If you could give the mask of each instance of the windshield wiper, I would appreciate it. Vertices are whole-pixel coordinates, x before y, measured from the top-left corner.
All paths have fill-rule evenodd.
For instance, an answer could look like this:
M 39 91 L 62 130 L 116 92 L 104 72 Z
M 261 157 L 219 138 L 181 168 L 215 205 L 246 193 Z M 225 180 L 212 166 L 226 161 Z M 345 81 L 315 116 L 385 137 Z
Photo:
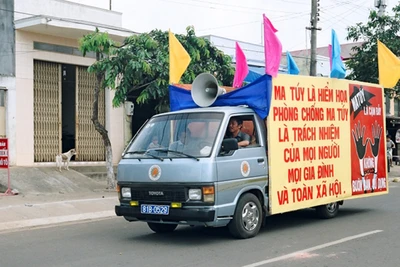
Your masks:
M 198 161 L 200 160 L 196 157 L 192 155 L 184 153 L 185 152 L 175 151 L 177 150 L 161 149 L 152 149 L 155 151 L 163 152 L 167 152 L 174 153 L 186 156 L 189 158 L 192 158 L 196 160 L 197 161 Z
M 159 160 L 163 161 L 164 159 L 164 158 L 156 156 L 150 153 L 149 152 L 148 154 L 149 150 L 141 150 L 137 151 L 129 151 L 125 153 L 128 154 L 139 154 L 148 155 L 152 157 L 153 158 L 159 159 Z M 140 160 L 142 159 L 138 158 L 139 161 L 142 161 Z

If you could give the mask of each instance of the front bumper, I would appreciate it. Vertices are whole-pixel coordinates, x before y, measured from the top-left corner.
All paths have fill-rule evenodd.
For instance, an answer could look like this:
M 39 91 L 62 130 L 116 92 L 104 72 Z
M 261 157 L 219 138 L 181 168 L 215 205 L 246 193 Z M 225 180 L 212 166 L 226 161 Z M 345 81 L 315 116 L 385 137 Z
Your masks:
M 117 216 L 122 216 L 126 217 L 135 218 L 142 221 L 159 221 L 161 220 L 165 222 L 180 222 L 184 221 L 187 222 L 191 221 L 202 222 L 210 222 L 214 221 L 215 215 L 215 210 L 195 208 L 187 209 L 170 209 L 169 215 L 159 215 L 141 214 L 140 207 L 136 207 L 121 205 L 119 206 L 115 206 L 115 212 Z

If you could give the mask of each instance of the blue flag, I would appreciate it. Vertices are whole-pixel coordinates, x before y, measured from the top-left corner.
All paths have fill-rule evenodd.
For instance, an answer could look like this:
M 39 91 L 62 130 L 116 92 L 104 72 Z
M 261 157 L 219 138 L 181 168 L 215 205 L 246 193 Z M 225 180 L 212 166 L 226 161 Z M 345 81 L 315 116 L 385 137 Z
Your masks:
M 346 73 L 346 70 L 341 58 L 341 48 L 339 42 L 337 38 L 336 32 L 332 29 L 332 34 L 331 38 L 332 46 L 332 64 L 330 76 L 332 78 L 344 78 Z
M 299 70 L 296 63 L 291 55 L 289 51 L 287 51 L 287 64 L 288 74 L 298 75 L 300 71 Z
M 265 119 L 269 113 L 272 93 L 272 78 L 268 75 L 264 75 L 248 85 L 219 96 L 211 106 L 211 107 L 222 106 L 233 106 L 246 105 L 253 109 L 262 119 Z M 191 92 L 173 85 L 169 85 L 170 110 L 174 111 L 191 108 L 198 108 L 191 96 Z

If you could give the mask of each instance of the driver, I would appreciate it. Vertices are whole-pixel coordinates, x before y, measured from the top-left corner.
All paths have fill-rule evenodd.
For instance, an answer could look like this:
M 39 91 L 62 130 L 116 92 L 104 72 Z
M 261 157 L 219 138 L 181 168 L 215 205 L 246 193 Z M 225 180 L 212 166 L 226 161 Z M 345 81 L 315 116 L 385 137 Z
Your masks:
M 229 122 L 228 126 L 228 130 L 226 135 L 225 138 L 236 138 L 238 142 L 239 147 L 245 147 L 249 145 L 250 143 L 251 137 L 247 134 L 241 131 L 241 129 L 243 126 L 243 121 L 239 118 L 232 117 Z
M 170 144 L 169 149 L 170 150 L 181 152 L 182 152 L 186 143 L 187 135 L 186 131 L 182 131 L 179 133 L 178 140 Z

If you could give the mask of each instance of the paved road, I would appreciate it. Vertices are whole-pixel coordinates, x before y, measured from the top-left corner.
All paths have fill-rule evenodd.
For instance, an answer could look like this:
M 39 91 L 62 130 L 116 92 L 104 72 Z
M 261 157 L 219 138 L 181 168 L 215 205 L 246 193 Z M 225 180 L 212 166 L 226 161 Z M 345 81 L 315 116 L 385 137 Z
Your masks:
M 305 266 L 310 267 L 333 266 L 399 266 L 400 252 L 400 184 L 391 183 L 389 195 L 349 201 L 342 206 L 338 217 L 331 220 L 317 220 L 312 209 L 269 217 L 266 226 L 256 238 L 245 240 L 233 240 L 225 229 L 207 229 L 200 227 L 179 227 L 174 233 L 160 236 L 152 233 L 144 223 L 129 223 L 120 218 L 116 218 L 92 222 L 65 225 L 0 234 L 0 265 L 9 267 L 14 266 L 69 266 L 155 266 L 267 266 Z

